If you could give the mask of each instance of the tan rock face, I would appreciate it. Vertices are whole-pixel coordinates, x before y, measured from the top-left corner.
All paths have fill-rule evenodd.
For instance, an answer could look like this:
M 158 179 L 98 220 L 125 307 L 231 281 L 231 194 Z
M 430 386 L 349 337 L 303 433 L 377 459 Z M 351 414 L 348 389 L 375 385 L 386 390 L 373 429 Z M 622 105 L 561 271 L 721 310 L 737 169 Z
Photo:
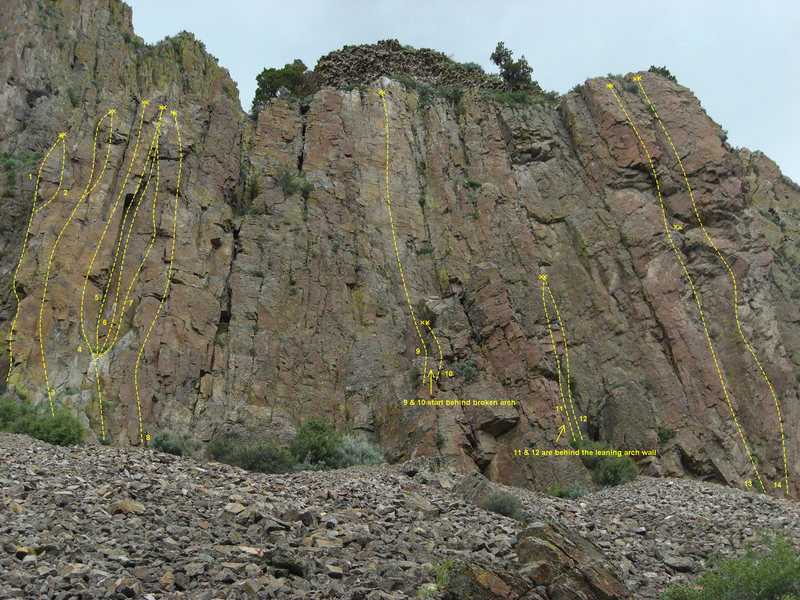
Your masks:
M 704 477 L 739 485 L 760 480 L 773 493 L 797 495 L 797 369 L 800 362 L 796 235 L 799 192 L 761 153 L 733 152 L 690 91 L 651 73 L 641 73 L 643 86 L 680 155 L 707 238 L 699 223 L 671 145 L 641 94 L 613 83 L 637 136 L 603 78 L 557 101 L 512 107 L 467 89 L 456 103 L 442 97 L 425 101 L 399 83 L 382 77 L 359 92 L 323 88 L 308 105 L 276 99 L 253 122 L 240 110 L 230 76 L 188 35 L 147 48 L 131 33 L 129 9 L 114 2 L 4 9 L 9 25 L 0 56 L 0 73 L 8 83 L 0 97 L 0 149 L 18 159 L 2 208 L 2 331 L 7 341 L 16 309 L 12 278 L 20 298 L 9 387 L 37 402 L 47 401 L 38 326 L 54 397 L 84 414 L 95 437 L 102 435 L 96 384 L 99 378 L 105 433 L 119 444 L 133 444 L 162 429 L 188 430 L 203 440 L 224 429 L 248 430 L 251 437 L 287 440 L 305 417 L 322 416 L 370 432 L 390 460 L 437 454 L 461 472 L 480 470 L 499 482 L 539 486 L 589 481 L 574 456 L 517 456 L 524 448 L 568 449 L 569 431 L 561 404 L 567 404 L 584 437 L 599 437 L 622 449 L 659 451 L 641 462 L 644 470 Z M 181 140 L 166 119 L 159 145 L 159 204 L 154 219 L 148 194 L 127 245 L 131 265 L 138 265 L 157 233 L 139 274 L 123 269 L 122 288 L 134 281 L 118 337 L 94 368 L 81 331 L 81 295 L 88 267 L 107 222 L 108 232 L 89 273 L 86 314 L 91 326 L 113 314 L 92 300 L 114 276 L 114 249 L 123 231 L 124 203 L 142 177 L 141 149 L 128 185 L 122 188 L 142 109 L 139 100 L 149 100 L 142 128 L 149 145 L 161 104 L 177 112 Z M 70 192 L 35 214 L 25 239 L 39 161 L 61 131 L 67 132 L 63 188 Z M 110 108 L 116 108 L 109 163 L 97 185 L 63 228 L 90 178 L 94 129 Z M 59 188 L 61 150 L 43 168 L 39 197 L 48 198 Z M 672 240 L 693 281 L 693 290 L 668 239 L 648 155 L 652 157 Z M 286 166 L 314 187 L 305 194 L 280 180 Z M 62 228 L 43 306 L 41 300 L 49 257 Z M 181 165 L 174 255 L 170 265 L 173 213 Z M 386 194 L 386 117 L 389 123 L 389 194 L 393 229 Z M 105 156 L 109 130 L 102 128 L 95 148 Z M 550 287 L 545 318 L 541 274 Z M 432 389 L 426 372 L 442 370 Z M 169 292 L 151 330 L 166 284 Z M 10 364 L 7 343 L 0 372 Z M 386 114 L 378 90 L 386 90 Z

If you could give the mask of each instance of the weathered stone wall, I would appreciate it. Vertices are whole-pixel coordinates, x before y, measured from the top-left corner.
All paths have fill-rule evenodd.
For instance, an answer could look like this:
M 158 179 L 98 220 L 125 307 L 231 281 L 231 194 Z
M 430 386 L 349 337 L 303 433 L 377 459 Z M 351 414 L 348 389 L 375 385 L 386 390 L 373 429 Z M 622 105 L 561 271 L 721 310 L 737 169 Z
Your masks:
M 228 428 L 285 441 L 304 418 L 320 415 L 370 433 L 391 460 L 435 454 L 460 471 L 480 470 L 495 480 L 530 486 L 591 481 L 574 457 L 517 457 L 515 449 L 567 447 L 560 393 L 553 341 L 566 368 L 561 330 L 548 303 L 550 325 L 544 313 L 540 275 L 547 274 L 569 349 L 569 382 L 582 432 L 627 449 L 658 450 L 658 456 L 639 459 L 644 473 L 689 475 L 741 485 L 756 478 L 743 438 L 766 485 L 782 482 L 785 458 L 792 495 L 797 493 L 798 450 L 797 371 L 800 360 L 796 238 L 800 194 L 761 153 L 734 152 L 689 90 L 648 72 L 640 77 L 681 156 L 704 226 L 737 279 L 737 316 L 730 275 L 699 226 L 671 147 L 640 93 L 615 87 L 654 160 L 668 218 L 683 228 L 673 236 L 695 286 L 691 288 L 667 239 L 649 162 L 605 80 L 592 80 L 560 101 L 509 107 L 467 90 L 456 104 L 441 97 L 426 103 L 398 82 L 382 77 L 360 92 L 323 88 L 308 105 L 275 99 L 253 124 L 240 110 L 230 76 L 188 35 L 147 48 L 133 35 L 125 6 L 112 0 L 72 5 L 2 5 L 10 23 L 1 56 L 0 150 L 21 156 L 48 149 L 60 131 L 68 133 L 66 188 L 80 191 L 89 179 L 93 129 L 109 108 L 117 108 L 109 172 L 63 232 L 42 315 L 49 378 L 58 398 L 83 414 L 95 435 L 101 434 L 97 390 L 90 358 L 80 347 L 80 297 L 87 266 L 123 183 L 117 174 L 131 159 L 141 100 L 149 100 L 145 123 L 151 133 L 159 104 L 179 113 L 183 153 L 176 246 L 169 295 L 145 346 L 138 373 L 143 431 L 186 430 L 203 439 Z M 139 444 L 139 414 L 133 382 L 136 360 L 165 286 L 172 213 L 163 208 L 156 243 L 137 284 L 117 345 L 98 362 L 106 431 L 118 443 Z M 37 402 L 46 400 L 37 326 L 49 254 L 79 195 L 79 191 L 35 214 L 17 282 L 21 303 L 9 386 Z M 0 209 L 3 294 L 1 330 L 7 340 L 16 303 L 10 286 L 23 245 L 34 184 L 20 168 Z M 498 400 L 498 406 L 406 407 L 402 400 L 429 396 L 420 344 L 399 272 L 396 251 L 416 317 L 429 322 L 452 378 L 441 376 L 434 386 L 434 400 Z M 161 165 L 162 189 L 173 194 L 177 185 L 177 135 L 165 130 Z M 287 164 L 314 185 L 311 194 L 286 194 L 277 180 L 278 167 Z M 113 266 L 113 252 L 101 250 L 90 279 L 93 294 L 102 289 Z M 396 252 L 386 199 L 386 120 L 379 89 L 385 90 L 389 125 L 389 186 Z M 778 399 L 782 424 L 766 381 L 738 332 L 736 316 Z M 150 235 L 145 225 L 132 236 L 130 252 L 142 256 Z M 698 294 L 717 358 L 712 357 L 692 294 Z M 58 186 L 57 160 L 44 171 L 46 192 Z M 438 344 L 425 329 L 426 346 L 438 362 Z M 108 227 L 117 236 L 123 211 L 118 211 Z M 391 43 L 381 64 L 393 65 Z

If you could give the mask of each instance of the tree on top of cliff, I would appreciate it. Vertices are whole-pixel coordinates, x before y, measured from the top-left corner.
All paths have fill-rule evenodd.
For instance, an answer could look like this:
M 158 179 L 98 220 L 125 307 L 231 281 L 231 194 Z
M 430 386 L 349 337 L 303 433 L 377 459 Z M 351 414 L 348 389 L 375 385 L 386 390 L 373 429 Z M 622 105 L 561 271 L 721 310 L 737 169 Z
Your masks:
M 648 71 L 655 73 L 664 77 L 673 82 L 677 82 L 676 77 L 670 73 L 666 66 L 658 67 L 651 65 Z
M 267 105 L 270 100 L 274 98 L 278 90 L 282 87 L 287 88 L 294 97 L 304 97 L 316 92 L 316 86 L 313 71 L 309 71 L 304 63 L 300 59 L 296 59 L 290 64 L 286 64 L 283 69 L 265 68 L 257 77 L 257 86 L 252 107 L 252 113 L 255 118 L 262 108 Z
M 516 61 L 512 60 L 512 51 L 506 48 L 504 42 L 499 42 L 495 50 L 490 57 L 493 63 L 500 68 L 500 74 L 503 80 L 512 91 L 535 89 L 539 87 L 537 82 L 531 80 L 532 69 L 526 60 L 524 55 Z

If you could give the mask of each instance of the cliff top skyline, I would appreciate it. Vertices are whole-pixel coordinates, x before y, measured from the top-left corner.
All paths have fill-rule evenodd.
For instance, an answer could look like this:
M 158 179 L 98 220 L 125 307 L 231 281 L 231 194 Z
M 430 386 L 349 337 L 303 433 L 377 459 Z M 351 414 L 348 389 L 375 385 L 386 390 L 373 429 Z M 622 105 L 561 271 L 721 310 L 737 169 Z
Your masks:
M 149 44 L 185 29 L 195 34 L 237 81 L 243 108 L 249 109 L 256 89 L 256 76 L 264 67 L 280 67 L 299 58 L 311 69 L 319 57 L 348 45 L 367 44 L 394 37 L 404 44 L 441 51 L 459 62 L 477 62 L 488 72 L 497 72 L 489 57 L 498 41 L 504 41 L 517 57 L 525 55 L 543 89 L 564 93 L 587 78 L 646 70 L 652 65 L 667 67 L 681 83 L 694 91 L 711 117 L 729 131 L 729 144 L 767 153 L 795 182 L 800 182 L 800 160 L 793 148 L 800 133 L 800 118 L 792 105 L 800 90 L 796 65 L 800 63 L 800 47 L 795 34 L 800 28 L 800 6 L 787 2 L 775 2 L 754 8 L 748 2 L 675 2 L 657 9 L 640 3 L 622 1 L 598 4 L 572 0 L 553 6 L 532 2 L 438 2 L 433 6 L 392 2 L 360 2 L 334 3 L 321 0 L 294 4 L 281 2 L 171 2 L 166 4 L 149 0 L 131 0 L 134 30 Z

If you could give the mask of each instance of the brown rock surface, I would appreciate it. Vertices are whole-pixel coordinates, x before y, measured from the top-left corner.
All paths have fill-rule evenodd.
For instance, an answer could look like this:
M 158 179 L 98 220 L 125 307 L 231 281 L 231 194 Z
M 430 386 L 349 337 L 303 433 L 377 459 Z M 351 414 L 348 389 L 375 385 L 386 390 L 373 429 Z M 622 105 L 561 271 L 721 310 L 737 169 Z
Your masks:
M 86 271 L 117 197 L 134 191 L 116 176 L 131 160 L 142 100 L 149 100 L 143 131 L 152 133 L 159 104 L 179 113 L 182 154 L 176 242 L 168 296 L 148 336 L 166 284 L 178 163 L 178 135 L 166 126 L 160 144 L 161 198 L 171 198 L 156 215 L 157 240 L 131 290 L 132 301 L 112 349 L 97 361 L 107 437 L 122 445 L 141 443 L 134 375 L 139 349 L 148 338 L 137 370 L 143 435 L 166 429 L 189 431 L 204 441 L 222 429 L 286 441 L 304 418 L 320 415 L 369 432 L 392 461 L 433 454 L 460 472 L 481 471 L 493 480 L 527 487 L 589 480 L 575 457 L 519 457 L 515 449 L 568 449 L 564 425 L 551 329 L 563 367 L 566 357 L 559 323 L 544 316 L 539 275 L 547 273 L 569 348 L 569 384 L 582 433 L 630 450 L 659 450 L 640 462 L 648 472 L 699 477 L 740 486 L 757 481 L 754 465 L 770 493 L 798 492 L 798 370 L 800 350 L 797 230 L 800 193 L 763 154 L 733 149 L 690 91 L 650 72 L 639 75 L 680 154 L 705 228 L 736 276 L 741 329 L 776 393 L 781 419 L 765 379 L 737 330 L 731 277 L 699 226 L 671 148 L 640 93 L 614 86 L 654 161 L 669 221 L 683 227 L 672 236 L 694 283 L 718 360 L 712 358 L 693 293 L 666 236 L 648 159 L 604 79 L 588 80 L 579 93 L 514 107 L 468 87 L 458 99 L 430 98 L 385 77 L 350 92 L 325 86 L 309 103 L 276 99 L 252 123 L 238 105 L 235 82 L 189 33 L 148 47 L 130 29 L 130 8 L 113 0 L 1 4 L 7 31 L 0 47 L 0 148 L 16 161 L 1 211 L 2 338 L 8 340 L 17 304 L 10 286 L 23 246 L 27 249 L 16 278 L 20 307 L 15 329 L 9 389 L 38 403 L 47 400 L 37 326 L 49 255 L 91 172 L 92 135 L 99 118 L 115 107 L 115 131 L 106 172 L 60 236 L 42 316 L 42 340 L 51 389 L 101 437 L 95 370 L 82 344 L 80 298 Z M 35 215 L 26 241 L 38 152 L 45 153 L 60 132 L 67 132 L 63 195 Z M 89 297 L 101 292 L 114 266 L 112 247 L 121 236 L 122 209 L 116 211 L 89 278 Z M 278 180 L 279 166 L 287 164 L 314 186 L 310 194 L 285 193 Z M 153 228 L 145 217 L 135 226 L 127 252 L 143 257 Z M 396 247 L 385 196 L 386 124 L 379 88 L 385 90 L 389 124 L 389 188 Z M 42 199 L 58 189 L 60 153 L 43 168 Z M 405 399 L 498 401 L 496 405 L 403 405 Z M 419 321 L 427 320 L 434 335 L 421 325 L 429 357 L 426 364 L 403 284 Z M 444 374 L 435 382 L 433 398 L 424 372 L 438 365 L 440 346 Z M 100 308 L 90 303 L 87 315 L 96 320 Z M 660 442 L 659 427 L 677 434 Z

